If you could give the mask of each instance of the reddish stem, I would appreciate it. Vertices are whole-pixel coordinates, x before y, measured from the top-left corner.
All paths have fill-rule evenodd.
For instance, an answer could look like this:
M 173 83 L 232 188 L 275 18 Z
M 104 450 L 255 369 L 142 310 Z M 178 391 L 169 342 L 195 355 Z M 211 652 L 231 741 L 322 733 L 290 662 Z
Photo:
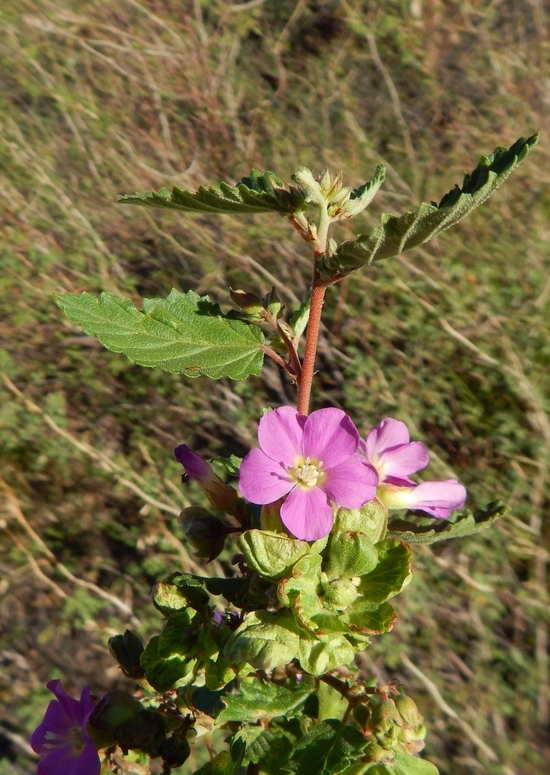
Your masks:
M 312 384 L 314 374 L 315 360 L 323 306 L 326 287 L 318 283 L 318 277 L 316 272 L 315 274 L 312 290 L 310 312 L 307 330 L 301 377 L 298 388 L 298 396 L 297 409 L 299 414 L 307 416 L 309 412 L 309 407 Z

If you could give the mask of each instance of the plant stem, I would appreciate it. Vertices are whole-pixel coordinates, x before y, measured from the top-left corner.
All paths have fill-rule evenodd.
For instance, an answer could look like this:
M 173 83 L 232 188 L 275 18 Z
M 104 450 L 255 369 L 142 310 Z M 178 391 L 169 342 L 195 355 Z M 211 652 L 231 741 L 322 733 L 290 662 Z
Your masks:
M 299 414 L 308 416 L 309 411 L 309 407 L 316 355 L 323 303 L 326 290 L 326 286 L 318 284 L 317 275 L 312 288 L 310 314 L 307 331 L 301 378 L 299 383 L 297 409 Z
M 286 371 L 294 382 L 296 382 L 298 378 L 294 371 L 294 366 L 289 364 L 285 362 L 283 358 L 277 354 L 274 350 L 267 345 L 261 344 L 260 348 L 264 353 L 278 364 L 282 368 Z
M 326 289 L 326 284 L 321 284 L 317 268 L 317 262 L 319 258 L 327 249 L 329 227 L 331 222 L 325 205 L 319 207 L 319 221 L 314 253 L 314 266 L 312 283 L 310 312 L 307 330 L 304 357 L 303 357 L 301 378 L 298 384 L 298 394 L 297 409 L 299 414 L 307 416 L 309 412 L 309 407 L 315 362 L 322 311 Z

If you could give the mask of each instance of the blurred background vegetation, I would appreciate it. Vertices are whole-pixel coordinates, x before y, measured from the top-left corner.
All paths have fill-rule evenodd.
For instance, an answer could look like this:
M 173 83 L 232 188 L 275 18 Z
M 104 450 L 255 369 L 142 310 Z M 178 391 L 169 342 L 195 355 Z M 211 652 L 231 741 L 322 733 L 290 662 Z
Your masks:
M 471 506 L 502 498 L 512 510 L 496 527 L 472 538 L 415 551 L 415 577 L 402 601 L 394 633 L 377 641 L 361 661 L 367 671 L 401 680 L 427 717 L 428 755 L 445 775 L 546 773 L 550 754 L 549 700 L 548 489 L 550 454 L 550 225 L 549 154 L 550 4 L 541 0 L 259 0 L 3 0 L 0 10 L 0 493 L 0 774 L 27 775 L 36 769 L 27 739 L 50 699 L 44 682 L 58 676 L 72 693 L 89 684 L 96 693 L 124 683 L 105 647 L 108 637 L 131 625 L 146 639 L 160 623 L 147 598 L 151 583 L 175 569 L 196 570 L 175 518 L 194 493 L 181 487 L 171 448 L 184 441 L 206 456 L 244 454 L 253 442 L 261 406 L 293 402 L 293 390 L 269 363 L 260 378 L 244 383 L 195 381 L 137 367 L 88 338 L 54 306 L 54 293 L 105 290 L 135 299 L 193 288 L 227 307 L 229 285 L 264 293 L 274 285 L 290 311 L 309 277 L 309 257 L 285 220 L 275 216 L 188 216 L 114 205 L 117 194 L 176 184 L 191 189 L 223 179 L 234 184 L 254 166 L 288 178 L 298 165 L 344 171 L 345 181 L 356 186 L 371 177 L 377 162 L 388 165 L 388 180 L 365 218 L 337 228 L 340 240 L 376 223 L 381 212 L 399 213 L 443 195 L 481 155 L 541 128 L 542 142 L 487 205 L 428 246 L 351 276 L 328 293 L 315 404 L 345 407 L 364 433 L 386 415 L 402 418 L 431 451 L 433 476 L 456 476 L 468 486 Z

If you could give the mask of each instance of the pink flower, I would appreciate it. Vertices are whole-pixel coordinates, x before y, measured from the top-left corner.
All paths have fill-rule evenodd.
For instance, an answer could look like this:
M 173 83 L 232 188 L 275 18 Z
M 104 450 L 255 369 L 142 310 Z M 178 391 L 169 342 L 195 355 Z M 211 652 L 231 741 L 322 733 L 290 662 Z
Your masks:
M 211 505 L 217 510 L 230 512 L 235 508 L 237 501 L 237 493 L 235 489 L 224 483 L 222 479 L 217 475 L 207 461 L 183 443 L 174 449 L 175 458 L 184 467 L 186 475 L 192 480 L 197 482 L 203 491 Z
M 358 508 L 375 497 L 378 477 L 374 468 L 360 455 L 356 454 L 360 440 L 358 432 L 350 417 L 341 410 L 333 408 L 320 409 L 305 417 L 290 407 L 282 407 L 264 415 L 259 424 L 258 435 L 260 449 L 255 449 L 248 453 L 241 464 L 239 486 L 243 497 L 256 504 L 269 504 L 287 495 L 281 507 L 281 519 L 290 532 L 299 539 L 310 541 L 324 537 L 330 532 L 333 522 L 332 502 L 346 508 Z
M 466 489 L 456 480 L 434 481 L 417 484 L 408 477 L 428 465 L 429 458 L 426 448 L 421 442 L 410 442 L 408 429 L 403 422 L 390 418 L 386 418 L 368 434 L 366 441 L 360 440 L 360 450 L 378 472 L 380 484 L 377 490 L 377 497 L 389 508 L 402 508 L 417 509 L 439 518 L 447 518 L 453 510 L 462 507 L 466 499 Z
M 90 689 L 86 688 L 82 691 L 80 700 L 76 700 L 65 693 L 59 680 L 52 680 L 46 686 L 53 692 L 57 699 L 50 702 L 42 722 L 31 736 L 31 745 L 34 751 L 44 756 L 37 765 L 37 775 L 100 775 L 100 761 L 93 741 L 86 731 L 87 722 L 94 708 L 95 701 L 90 696 Z

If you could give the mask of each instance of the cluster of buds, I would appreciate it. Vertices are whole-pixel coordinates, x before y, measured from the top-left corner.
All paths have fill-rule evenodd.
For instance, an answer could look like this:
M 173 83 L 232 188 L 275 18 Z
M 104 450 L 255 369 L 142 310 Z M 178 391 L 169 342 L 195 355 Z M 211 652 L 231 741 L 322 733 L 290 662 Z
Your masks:
M 413 700 L 409 697 L 403 694 L 393 685 L 377 687 L 376 694 L 371 699 L 368 709 L 366 709 L 365 732 L 371 739 L 367 753 L 367 761 L 391 765 L 396 751 L 413 756 L 423 750 L 426 729 L 423 723 L 423 718 Z

